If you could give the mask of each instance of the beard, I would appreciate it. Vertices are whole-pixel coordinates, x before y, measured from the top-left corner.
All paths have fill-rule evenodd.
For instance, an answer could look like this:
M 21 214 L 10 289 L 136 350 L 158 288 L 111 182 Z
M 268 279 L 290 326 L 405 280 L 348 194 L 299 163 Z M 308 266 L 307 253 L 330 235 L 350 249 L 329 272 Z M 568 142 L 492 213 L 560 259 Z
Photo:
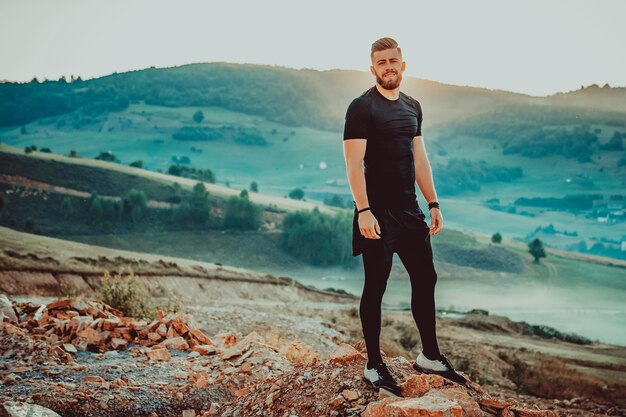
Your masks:
M 393 74 L 396 76 L 386 77 L 384 75 L 382 79 L 377 73 L 376 76 L 376 80 L 378 84 L 385 89 L 392 90 L 400 86 L 402 80 L 402 76 L 401 72 L 391 71 L 390 73 L 388 70 L 387 74 Z

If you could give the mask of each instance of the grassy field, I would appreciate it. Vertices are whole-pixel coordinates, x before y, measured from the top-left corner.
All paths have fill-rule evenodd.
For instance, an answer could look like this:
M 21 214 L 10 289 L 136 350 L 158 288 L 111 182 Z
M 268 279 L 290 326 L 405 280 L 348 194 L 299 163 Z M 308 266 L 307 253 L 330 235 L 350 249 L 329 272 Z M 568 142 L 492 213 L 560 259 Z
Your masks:
M 154 179 L 172 183 L 171 177 L 154 175 L 156 169 L 167 171 L 173 157 L 189 156 L 194 167 L 214 170 L 217 178 L 216 194 L 233 195 L 238 189 L 247 188 L 253 180 L 258 183 L 261 194 L 280 198 L 285 203 L 284 195 L 296 187 L 304 188 L 306 200 L 319 203 L 329 194 L 341 194 L 348 203 L 351 197 L 345 174 L 340 133 L 304 128 L 295 128 L 270 122 L 263 118 L 214 107 L 201 108 L 206 116 L 202 126 L 236 126 L 258 129 L 268 141 L 268 146 L 246 146 L 229 141 L 185 142 L 172 139 L 171 135 L 178 127 L 193 125 L 192 115 L 196 108 L 169 108 L 133 103 L 125 112 L 111 113 L 104 119 L 76 129 L 57 125 L 58 117 L 34 122 L 26 126 L 26 134 L 21 134 L 19 128 L 0 130 L 0 140 L 21 149 L 25 146 L 50 147 L 55 153 L 66 154 L 73 149 L 85 157 L 69 161 L 101 163 L 92 159 L 100 152 L 111 150 L 125 165 L 140 158 L 149 170 L 139 170 L 118 164 L 119 168 L 133 175 L 142 172 Z M 626 233 L 626 226 L 605 224 L 576 213 L 518 206 L 518 213 L 494 211 L 483 203 L 496 197 L 504 206 L 521 197 L 561 197 L 568 194 L 596 193 L 617 194 L 623 189 L 621 173 L 615 169 L 620 152 L 605 152 L 596 156 L 593 163 L 584 163 L 558 156 L 535 159 L 514 155 L 503 155 L 496 140 L 466 136 L 439 135 L 437 128 L 424 136 L 436 184 L 450 180 L 439 167 L 455 157 L 486 161 L 492 165 L 523 168 L 524 176 L 517 181 L 504 183 L 482 183 L 480 192 L 467 192 L 454 196 L 439 196 L 445 221 L 449 226 L 484 233 L 499 232 L 508 238 L 525 239 L 537 228 L 552 224 L 559 231 L 577 232 L 578 236 L 550 235 L 538 236 L 551 247 L 564 248 L 584 241 L 589 245 L 607 239 L 618 244 Z M 591 129 L 601 129 L 600 143 L 608 142 L 614 127 L 594 124 Z M 418 190 L 418 199 L 423 207 L 427 204 Z M 581 183 L 575 179 L 586 177 L 592 183 Z M 190 187 L 192 181 L 176 180 Z M 320 162 L 325 162 L 325 169 L 320 169 Z M 23 169 L 31 175 L 36 171 Z
M 18 129 L 5 130 L 0 133 L 2 141 L 17 147 L 29 146 L 48 147 L 54 152 L 66 155 L 73 149 L 86 158 L 94 158 L 101 152 L 112 151 L 124 165 L 141 159 L 146 169 L 167 171 L 172 162 L 172 157 L 188 156 L 193 166 L 204 169 L 209 168 L 215 173 L 218 185 L 228 183 L 235 188 L 248 188 L 252 181 L 256 181 L 261 192 L 282 197 L 297 186 L 313 193 L 326 192 L 346 192 L 345 186 L 340 188 L 326 185 L 327 181 L 345 178 L 342 150 L 342 139 L 340 134 L 306 128 L 294 128 L 267 121 L 263 118 L 230 111 L 218 107 L 199 108 L 167 108 L 145 105 L 131 105 L 127 111 L 110 114 L 103 122 L 78 130 L 58 129 L 52 120 L 35 122 L 27 126 L 28 135 L 21 135 Z M 258 129 L 268 142 L 267 146 L 243 145 L 227 141 L 181 141 L 172 139 L 171 134 L 182 126 L 195 126 L 191 115 L 198 109 L 203 111 L 205 118 L 201 125 L 208 127 L 237 126 Z M 327 169 L 320 169 L 320 162 L 326 162 Z M 191 151 L 192 146 L 202 151 Z

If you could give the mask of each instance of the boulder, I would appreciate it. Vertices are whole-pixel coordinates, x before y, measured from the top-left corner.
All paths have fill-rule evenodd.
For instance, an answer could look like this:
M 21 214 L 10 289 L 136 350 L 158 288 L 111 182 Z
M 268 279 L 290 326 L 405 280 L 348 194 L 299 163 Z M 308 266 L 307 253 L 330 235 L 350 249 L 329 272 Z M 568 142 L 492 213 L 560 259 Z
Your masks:
M 60 417 L 60 415 L 44 407 L 35 404 L 31 404 L 8 401 L 0 406 L 0 417 Z

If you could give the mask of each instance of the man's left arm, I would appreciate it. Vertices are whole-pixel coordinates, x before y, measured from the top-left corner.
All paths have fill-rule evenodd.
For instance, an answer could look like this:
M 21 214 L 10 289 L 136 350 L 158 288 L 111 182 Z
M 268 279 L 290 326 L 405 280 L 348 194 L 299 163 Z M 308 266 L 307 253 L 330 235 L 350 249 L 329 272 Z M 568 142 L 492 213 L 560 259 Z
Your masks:
M 431 166 L 427 156 L 422 135 L 413 137 L 412 143 L 414 160 L 416 182 L 427 203 L 438 201 L 434 184 Z M 431 234 L 435 234 L 439 232 L 442 226 L 443 221 L 439 208 L 434 208 L 430 210 L 431 224 L 433 226 L 431 229 Z

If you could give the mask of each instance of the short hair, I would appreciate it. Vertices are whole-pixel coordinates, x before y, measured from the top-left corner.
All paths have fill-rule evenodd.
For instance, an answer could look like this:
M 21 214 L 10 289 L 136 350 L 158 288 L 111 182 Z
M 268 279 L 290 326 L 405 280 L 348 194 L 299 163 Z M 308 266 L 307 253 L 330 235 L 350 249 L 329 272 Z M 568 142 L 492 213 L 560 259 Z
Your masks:
M 401 47 L 398 47 L 398 43 L 392 38 L 388 37 L 384 37 L 377 40 L 372 44 L 370 58 L 373 59 L 374 52 L 381 51 L 388 49 L 397 48 L 398 52 L 402 55 Z

